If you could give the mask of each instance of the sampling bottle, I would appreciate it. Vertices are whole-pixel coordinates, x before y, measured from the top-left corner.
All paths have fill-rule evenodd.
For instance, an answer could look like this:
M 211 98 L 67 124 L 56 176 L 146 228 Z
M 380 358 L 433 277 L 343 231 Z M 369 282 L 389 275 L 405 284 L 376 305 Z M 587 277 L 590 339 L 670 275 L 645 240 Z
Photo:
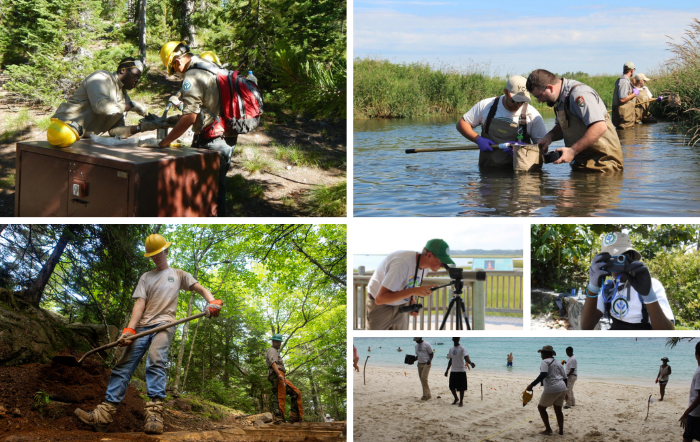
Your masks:
M 258 82 L 257 78 L 253 75 L 253 70 L 249 71 L 248 72 L 247 80 L 253 81 L 257 86 Z

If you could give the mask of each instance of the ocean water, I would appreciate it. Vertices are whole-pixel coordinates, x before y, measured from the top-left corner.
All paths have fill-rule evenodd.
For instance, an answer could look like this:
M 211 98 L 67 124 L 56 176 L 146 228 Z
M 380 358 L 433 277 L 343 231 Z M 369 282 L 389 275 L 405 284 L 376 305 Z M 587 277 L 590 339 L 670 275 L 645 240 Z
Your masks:
M 498 374 L 530 377 L 534 380 L 538 375 L 541 358 L 537 350 L 546 345 L 554 346 L 557 360 L 567 359 L 565 348 L 572 346 L 578 362 L 579 380 L 592 380 L 640 385 L 653 384 L 663 357 L 669 358 L 672 369 L 669 385 L 678 386 L 688 386 L 698 365 L 693 353 L 698 339 L 689 342 L 683 341 L 672 349 L 666 346 L 666 338 L 612 338 L 608 337 L 594 338 L 462 338 L 460 342 L 467 350 L 476 370 Z M 406 354 L 415 354 L 415 344 L 410 337 L 397 338 L 355 338 L 352 343 L 357 347 L 361 368 L 369 354 L 368 365 L 406 368 L 416 370 L 416 365 L 409 366 L 403 363 Z M 425 339 L 435 349 L 434 366 L 444 371 L 447 365 L 446 355 L 453 342 L 450 337 L 430 337 Z M 513 368 L 506 367 L 506 357 L 512 351 L 514 359 Z M 404 352 L 397 352 L 399 346 Z M 440 341 L 444 345 L 435 345 Z M 371 346 L 371 352 L 366 351 Z

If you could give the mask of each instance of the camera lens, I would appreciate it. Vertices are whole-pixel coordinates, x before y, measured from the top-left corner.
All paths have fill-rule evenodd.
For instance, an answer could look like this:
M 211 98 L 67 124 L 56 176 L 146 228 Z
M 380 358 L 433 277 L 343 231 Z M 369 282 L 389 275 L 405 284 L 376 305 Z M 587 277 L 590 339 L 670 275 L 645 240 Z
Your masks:
M 621 264 L 625 262 L 625 256 L 623 255 L 618 255 L 616 258 L 617 262 Z

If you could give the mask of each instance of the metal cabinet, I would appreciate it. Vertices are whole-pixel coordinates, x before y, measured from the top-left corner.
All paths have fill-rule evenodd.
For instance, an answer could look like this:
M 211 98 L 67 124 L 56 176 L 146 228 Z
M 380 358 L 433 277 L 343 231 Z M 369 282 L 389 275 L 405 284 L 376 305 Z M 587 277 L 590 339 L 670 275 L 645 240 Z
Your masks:
M 29 217 L 66 217 L 163 216 L 174 217 L 217 216 L 219 157 L 217 152 L 198 149 L 154 149 L 134 147 L 117 147 L 103 146 L 90 141 L 81 140 L 68 148 L 57 148 L 46 142 L 26 142 L 17 144 L 16 159 L 16 170 L 15 215 Z

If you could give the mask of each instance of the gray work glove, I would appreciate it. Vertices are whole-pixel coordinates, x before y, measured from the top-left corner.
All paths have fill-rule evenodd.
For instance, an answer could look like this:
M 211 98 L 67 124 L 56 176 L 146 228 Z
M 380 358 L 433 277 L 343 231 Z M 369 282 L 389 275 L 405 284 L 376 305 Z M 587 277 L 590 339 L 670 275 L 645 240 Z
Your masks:
M 146 117 L 148 113 L 146 108 L 143 104 L 131 101 L 131 105 L 132 105 L 131 111 L 136 113 L 142 116 Z
M 627 265 L 625 272 L 628 276 L 628 280 L 632 286 L 642 297 L 643 302 L 646 304 L 652 303 L 658 301 L 656 293 L 652 289 L 652 280 L 648 269 L 642 262 L 636 261 Z
M 156 148 L 160 148 L 158 144 L 160 142 L 155 138 L 147 138 L 143 139 L 140 139 L 138 143 L 139 146 L 142 147 Z
M 165 121 L 166 127 L 170 128 L 175 127 L 181 116 L 179 115 L 172 115 L 174 116 L 169 116 Z
M 168 101 L 175 107 L 181 111 L 183 110 L 184 104 L 178 97 L 177 95 L 174 95 L 170 97 Z
M 589 281 L 588 290 L 593 293 L 599 293 L 603 284 L 604 278 L 612 273 L 602 269 L 604 267 L 605 263 L 611 256 L 608 252 L 598 254 L 594 257 L 589 268 Z

